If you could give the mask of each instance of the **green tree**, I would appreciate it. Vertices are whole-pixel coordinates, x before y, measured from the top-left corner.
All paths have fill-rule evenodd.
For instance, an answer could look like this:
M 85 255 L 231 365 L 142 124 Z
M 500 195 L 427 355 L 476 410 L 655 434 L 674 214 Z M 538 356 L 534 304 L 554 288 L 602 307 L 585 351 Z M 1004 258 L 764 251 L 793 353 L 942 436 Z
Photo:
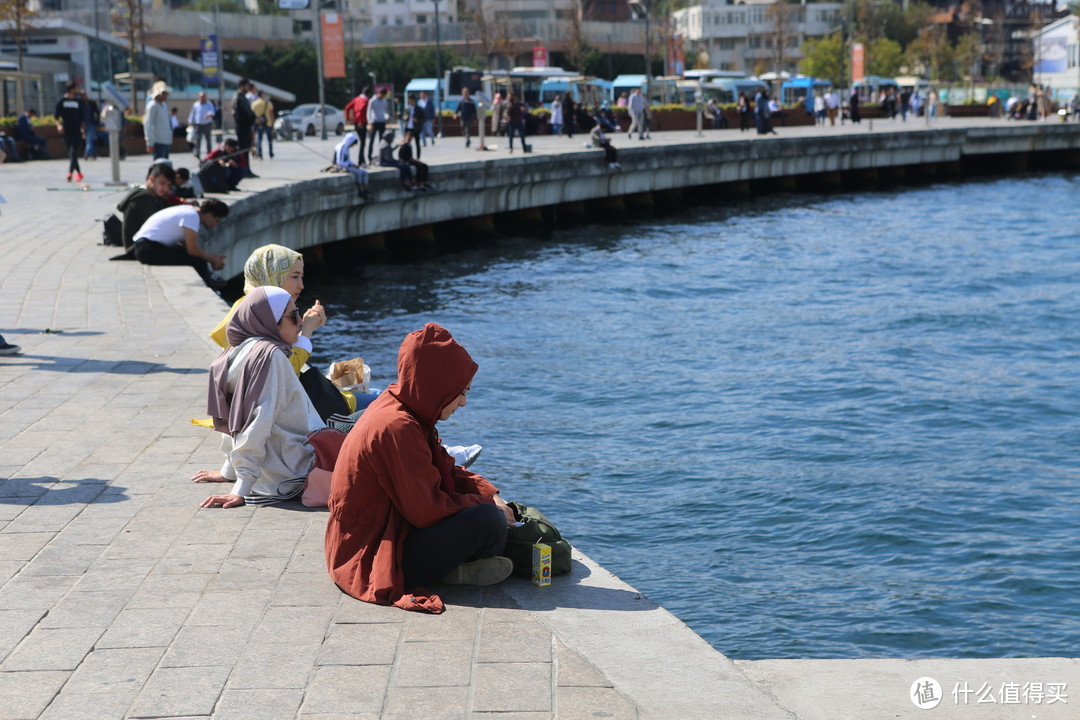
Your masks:
M 871 41 L 868 52 L 869 58 L 867 65 L 867 74 L 891 77 L 897 74 L 902 63 L 903 55 L 903 49 L 898 42 L 886 37 L 881 37 Z
M 805 56 L 800 65 L 800 69 L 804 74 L 829 80 L 837 87 L 845 87 L 848 83 L 847 50 L 839 31 L 818 40 L 811 39 L 806 42 L 803 49 Z

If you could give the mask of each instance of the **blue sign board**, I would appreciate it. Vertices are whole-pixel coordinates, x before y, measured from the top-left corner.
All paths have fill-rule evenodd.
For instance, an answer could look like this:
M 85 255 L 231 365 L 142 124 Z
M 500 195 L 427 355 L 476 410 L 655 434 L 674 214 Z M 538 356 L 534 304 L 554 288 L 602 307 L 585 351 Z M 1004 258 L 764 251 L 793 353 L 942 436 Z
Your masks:
M 220 55 L 216 33 L 200 37 L 200 44 L 202 68 L 202 86 L 207 87 L 218 87 L 221 78 Z

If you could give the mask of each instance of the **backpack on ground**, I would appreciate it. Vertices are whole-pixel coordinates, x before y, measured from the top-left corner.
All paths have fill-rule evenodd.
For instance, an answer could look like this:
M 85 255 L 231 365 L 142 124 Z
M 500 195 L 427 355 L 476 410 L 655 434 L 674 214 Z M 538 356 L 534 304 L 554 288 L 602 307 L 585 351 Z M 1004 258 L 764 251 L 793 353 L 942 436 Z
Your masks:
M 103 235 L 102 244 L 108 246 L 114 246 L 123 247 L 122 220 L 114 213 L 110 213 L 103 218 Z

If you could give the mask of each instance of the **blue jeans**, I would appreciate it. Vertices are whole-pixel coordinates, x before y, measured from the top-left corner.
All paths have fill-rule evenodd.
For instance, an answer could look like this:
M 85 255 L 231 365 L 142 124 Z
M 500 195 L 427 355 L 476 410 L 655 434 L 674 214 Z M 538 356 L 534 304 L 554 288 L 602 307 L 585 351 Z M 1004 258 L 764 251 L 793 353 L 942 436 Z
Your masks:
M 272 127 L 267 125 L 259 124 L 255 126 L 256 128 L 256 148 L 258 156 L 262 158 L 262 142 L 265 135 L 268 145 L 268 151 L 271 158 L 273 157 L 273 134 Z
M 169 156 L 170 144 L 160 143 L 153 143 L 153 153 L 152 160 L 163 159 L 168 159 Z
M 434 119 L 426 119 L 423 124 L 421 136 L 424 145 L 426 146 L 428 138 L 431 138 L 432 144 L 433 146 L 435 142 L 435 137 L 433 131 L 433 127 Z

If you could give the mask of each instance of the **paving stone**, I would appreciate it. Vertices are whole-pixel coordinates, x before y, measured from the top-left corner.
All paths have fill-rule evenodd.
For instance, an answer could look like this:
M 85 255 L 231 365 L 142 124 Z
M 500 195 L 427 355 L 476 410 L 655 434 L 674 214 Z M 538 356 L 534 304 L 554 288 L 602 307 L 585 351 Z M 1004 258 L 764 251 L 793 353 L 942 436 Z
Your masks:
M 31 505 L 8 525 L 3 532 L 59 532 L 82 510 L 82 506 L 78 504 L 72 505 Z
M 342 600 L 335 613 L 334 622 L 339 624 L 352 623 L 395 623 L 404 624 L 406 620 L 415 613 L 400 613 L 398 608 L 390 606 L 384 606 L 363 602 L 346 595 L 339 590 Z
M 360 713 L 381 713 L 391 670 L 389 665 L 364 665 L 360 666 L 322 666 L 317 669 L 301 707 L 301 716 Z
M 80 694 L 123 693 L 135 694 L 141 689 L 165 651 L 162 647 L 140 648 L 96 649 L 87 655 L 64 686 L 64 691 Z
M 480 608 L 464 607 L 455 607 L 439 615 L 408 613 L 405 621 L 406 631 L 405 642 L 418 641 L 447 640 L 474 640 L 480 620 Z
M 477 662 L 505 663 L 510 662 L 551 662 L 552 634 L 542 627 L 517 622 L 513 624 L 495 623 L 488 622 L 488 616 L 485 612 L 477 653 Z
M 0 588 L 0 608 L 13 610 L 28 609 L 48 609 L 79 580 L 74 576 L 34 576 L 18 574 Z
M 473 709 L 477 711 L 498 712 L 524 711 L 533 712 L 550 712 L 552 708 L 552 696 L 551 665 L 542 663 L 490 663 L 476 665 L 475 691 Z
M 427 720 L 465 720 L 469 688 L 465 686 L 457 687 L 418 687 L 390 687 L 387 693 L 383 718 L 423 718 Z
M 0 610 L 0 662 L 27 636 L 45 614 L 47 610 Z
M 402 629 L 401 624 L 352 624 L 342 625 L 336 624 L 331 626 L 326 640 L 323 644 L 319 660 L 319 665 L 389 665 L 394 662 Z
M 335 608 L 327 607 L 296 607 L 272 606 L 266 611 L 252 636 L 252 641 L 265 643 L 289 641 L 300 643 L 320 643 L 326 638 L 329 625 Z
M 103 553 L 88 569 L 86 573 L 77 581 L 74 587 L 79 591 L 135 591 L 142 583 L 153 567 L 155 561 L 147 559 L 138 560 L 122 558 L 113 558 L 105 557 Z
M 157 668 L 139 694 L 129 714 L 130 718 L 157 718 L 183 716 L 206 716 L 212 713 L 227 679 L 229 667 L 186 667 L 182 668 Z
M 441 641 L 404 643 L 399 649 L 392 686 L 397 687 L 414 687 L 467 686 L 471 679 L 473 649 L 474 645 L 472 640 L 466 641 Z
M 287 561 L 286 557 L 264 557 L 260 558 L 230 557 L 214 576 L 206 592 L 216 593 L 254 588 L 279 590 L 281 584 L 283 571 Z
M 232 546 L 227 544 L 183 544 L 178 542 L 168 549 L 164 557 L 155 566 L 153 574 L 212 574 L 217 573 L 232 551 Z
M 0 664 L 0 671 L 57 670 L 74 670 L 89 652 L 103 632 L 102 628 L 60 628 L 54 629 L 37 627 L 31 631 L 19 645 Z
M 25 564 L 25 561 L 10 561 L 4 560 L 0 562 L 0 586 L 1 586 L 16 575 L 21 570 Z
M 269 720 L 275 718 L 290 718 L 294 717 L 304 697 L 303 689 L 283 689 L 235 690 L 230 688 L 224 692 L 213 714 L 214 720 Z
M 228 592 L 205 592 L 191 611 L 186 624 L 192 626 L 200 626 L 221 625 L 227 622 L 237 626 L 242 625 L 253 630 L 260 621 L 274 593 L 273 589 L 257 587 L 246 590 L 242 587 Z M 244 607 L 246 612 L 240 613 L 234 612 L 237 607 Z
M 218 626 L 185 626 L 175 636 L 161 662 L 161 667 L 227 666 L 231 667 L 240 658 L 251 631 L 247 626 L 222 625 Z M 232 608 L 231 612 L 242 612 L 242 608 Z
M 69 676 L 68 672 L 43 671 L 35 672 L 0 672 L 0 697 L 3 703 L 0 711 L 5 720 L 20 720 L 37 718 L 47 707 Z
M 150 575 L 146 577 L 128 603 L 127 608 L 193 607 L 200 599 L 210 581 L 211 575 Z
M 121 516 L 105 517 L 86 517 L 85 511 L 67 525 L 53 540 L 51 544 L 68 546 L 79 545 L 107 545 L 121 530 L 126 522 L 126 518 Z
M 22 575 L 33 576 L 46 576 L 65 575 L 81 577 L 93 563 L 103 553 L 104 545 L 77 545 L 75 546 L 49 546 L 41 550 L 26 566 L 22 571 Z
M 68 692 L 66 685 L 63 691 L 54 698 L 39 720 L 122 720 L 127 717 L 127 710 L 133 702 L 134 696 L 129 693 L 106 693 L 84 694 Z
M 0 556 L 6 561 L 21 561 L 26 562 L 32 559 L 57 533 L 51 532 L 26 533 L 8 532 L 0 532 Z
M 234 667 L 229 679 L 229 689 L 305 688 L 307 685 L 322 646 L 318 643 L 301 644 L 293 642 L 282 643 L 254 643 L 247 645 L 238 661 Z
M 285 573 L 282 577 L 277 593 L 272 601 L 272 605 L 291 606 L 323 606 L 336 607 L 342 598 L 341 592 L 331 580 L 325 570 L 320 572 L 306 573 Z
M 125 609 L 119 614 L 96 644 L 96 648 L 126 648 L 165 647 L 170 643 L 183 625 L 189 611 L 182 608 L 146 608 L 144 609 Z
M 612 683 L 606 678 L 591 664 L 560 641 L 556 639 L 555 646 L 555 653 L 557 660 L 557 685 L 561 687 L 612 687 Z
M 40 622 L 41 627 L 56 628 L 67 628 L 88 627 L 107 628 L 124 606 L 129 596 L 127 592 L 80 592 L 72 590 L 56 603 L 45 618 Z
M 555 716 L 559 720 L 592 720 L 596 718 L 612 718 L 616 720 L 638 720 L 637 708 L 613 688 L 589 687 L 560 687 L 557 691 L 557 699 L 558 711 Z

